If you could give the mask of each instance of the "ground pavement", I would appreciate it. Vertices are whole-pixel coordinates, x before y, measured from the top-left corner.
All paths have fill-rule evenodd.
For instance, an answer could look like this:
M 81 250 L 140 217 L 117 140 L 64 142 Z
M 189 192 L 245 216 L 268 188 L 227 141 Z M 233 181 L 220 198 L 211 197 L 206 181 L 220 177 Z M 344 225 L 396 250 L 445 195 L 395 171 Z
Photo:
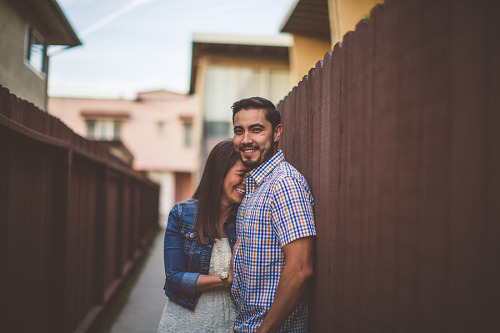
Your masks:
M 163 245 L 164 231 L 160 231 L 156 237 L 153 243 L 151 252 L 142 273 L 133 289 L 125 306 L 112 327 L 110 333 L 155 333 L 166 301 L 166 297 L 163 291 L 164 277 L 163 254 Z

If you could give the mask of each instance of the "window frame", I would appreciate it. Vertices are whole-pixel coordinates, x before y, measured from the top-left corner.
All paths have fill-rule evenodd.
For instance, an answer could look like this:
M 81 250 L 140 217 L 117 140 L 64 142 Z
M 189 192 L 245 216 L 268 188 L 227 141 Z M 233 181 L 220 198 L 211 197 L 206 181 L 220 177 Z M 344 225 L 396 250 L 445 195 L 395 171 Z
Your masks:
M 184 147 L 187 148 L 191 148 L 193 145 L 193 137 L 192 139 L 193 131 L 193 124 L 190 122 L 183 122 L 184 140 Z
M 110 118 L 85 118 L 84 121 L 85 121 L 86 131 L 85 136 L 88 140 L 97 141 L 122 141 L 122 136 L 123 120 Z
M 46 79 L 48 70 L 48 58 L 47 53 L 48 47 L 41 35 L 38 31 L 31 26 L 27 26 L 26 29 L 25 47 L 24 60 L 25 65 L 32 71 L 42 79 Z M 38 65 L 35 61 L 35 58 L 33 48 L 36 45 L 41 45 L 41 59 L 37 60 L 41 62 Z

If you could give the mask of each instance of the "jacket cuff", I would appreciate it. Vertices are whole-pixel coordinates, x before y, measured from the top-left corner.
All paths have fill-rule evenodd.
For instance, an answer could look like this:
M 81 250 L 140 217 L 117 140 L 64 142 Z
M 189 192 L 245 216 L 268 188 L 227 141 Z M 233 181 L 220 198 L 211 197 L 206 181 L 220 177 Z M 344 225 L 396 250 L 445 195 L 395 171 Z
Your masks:
M 195 295 L 195 288 L 196 282 L 198 278 L 201 273 L 184 272 L 181 282 L 181 292 L 191 295 Z

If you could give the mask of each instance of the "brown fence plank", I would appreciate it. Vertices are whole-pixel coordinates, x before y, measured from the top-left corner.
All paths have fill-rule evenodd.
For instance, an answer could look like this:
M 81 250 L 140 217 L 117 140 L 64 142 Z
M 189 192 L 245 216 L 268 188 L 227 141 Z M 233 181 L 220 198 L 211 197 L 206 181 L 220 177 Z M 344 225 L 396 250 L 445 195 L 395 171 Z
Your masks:
M 457 319 L 452 322 L 450 330 L 478 330 L 487 331 L 489 321 L 483 320 L 483 315 L 493 305 L 488 303 L 491 292 L 483 281 L 483 276 L 488 276 L 488 251 L 484 244 L 487 244 L 487 227 L 479 223 L 470 223 L 470 221 L 480 221 L 486 218 L 484 201 L 488 201 L 484 194 L 488 192 L 485 177 L 487 158 L 483 148 L 489 144 L 487 125 L 483 120 L 488 119 L 485 94 L 489 89 L 488 84 L 490 73 L 486 62 L 477 61 L 477 53 L 490 54 L 491 50 L 487 43 L 488 36 L 482 33 L 493 22 L 488 22 L 488 8 L 475 6 L 465 2 L 458 2 L 454 7 L 451 18 L 453 23 L 450 28 L 450 65 L 452 69 L 450 79 L 450 97 L 453 102 L 452 123 L 450 134 L 452 143 L 450 163 L 453 167 L 450 190 L 451 202 L 450 244 L 450 301 L 452 305 L 449 316 Z M 478 113 L 477 117 L 469 117 L 471 112 Z M 475 52 L 462 52 L 464 48 Z M 463 320 L 469 317 L 475 321 Z M 475 289 L 468 288 L 475 284 Z
M 414 82 L 406 82 L 404 70 L 413 73 L 418 63 L 404 47 L 394 47 L 404 42 L 402 39 L 413 24 L 403 21 L 409 13 L 388 5 L 375 10 L 370 18 L 377 30 L 374 42 L 376 49 L 374 62 L 374 123 L 373 148 L 375 181 L 373 185 L 375 198 L 377 232 L 379 240 L 377 252 L 378 269 L 376 309 L 380 319 L 377 324 L 377 332 L 405 330 L 410 326 L 416 329 L 418 314 L 416 307 L 417 300 L 410 298 L 414 294 L 407 288 L 418 286 L 412 283 L 418 281 L 416 252 L 411 239 L 418 225 L 411 215 L 415 212 L 408 207 L 399 213 L 399 199 L 406 193 L 402 193 L 398 183 L 402 174 L 403 181 L 408 182 L 410 204 L 415 201 L 415 191 L 411 188 L 415 170 L 412 158 L 416 157 L 414 149 L 408 150 L 414 139 L 412 130 L 419 125 L 412 116 L 417 103 L 413 87 Z M 401 156 L 409 157 L 408 170 L 402 170 L 398 159 Z M 400 151 L 398 142 L 408 144 Z M 403 133 L 403 137 L 398 137 L 400 128 Z M 396 25 L 400 26 L 397 32 L 393 30 Z M 398 242 L 400 236 L 404 241 Z M 397 233 L 401 235 L 395 239 Z M 401 214 L 399 219 L 394 218 Z
M 500 28 L 496 13 L 500 11 L 500 3 L 490 1 L 486 7 L 487 17 L 487 25 L 493 33 L 488 33 L 485 41 L 483 54 L 486 54 L 487 70 L 490 74 L 485 77 L 487 89 L 483 93 L 484 102 L 483 109 L 483 117 L 485 131 L 482 149 L 485 155 L 484 174 L 483 182 L 485 190 L 483 194 L 484 201 L 482 203 L 484 225 L 484 232 L 486 236 L 484 248 L 485 263 L 484 276 L 481 277 L 483 286 L 488 292 L 485 301 L 485 328 L 493 331 L 500 327 L 500 319 L 496 312 L 500 305 L 500 284 L 496 282 L 500 281 L 500 242 L 500 206 L 500 174 L 497 170 L 500 170 L 500 132 L 497 127 L 500 122 L 500 113 L 498 109 L 500 102 L 500 94 L 496 93 L 500 88 L 500 62 L 494 60 L 500 58 L 500 44 L 496 41 Z
M 296 98 L 296 112 L 298 131 L 298 135 L 296 135 L 295 158 L 295 162 L 298 168 L 301 168 L 304 172 L 305 176 L 308 176 L 309 169 L 307 169 L 309 153 L 308 149 L 309 145 L 309 140 L 312 139 L 308 134 L 308 125 L 310 120 L 309 109 L 310 103 L 309 88 L 310 82 L 308 76 L 305 76 L 303 80 L 299 83 Z
M 341 182 L 342 152 L 341 101 L 342 71 L 342 51 L 339 44 L 336 44 L 331 57 L 330 73 L 322 77 L 329 77 L 332 89 L 330 93 L 330 107 L 324 111 L 330 113 L 325 117 L 330 128 L 329 143 L 330 147 L 330 152 L 328 160 L 324 159 L 333 167 L 327 178 L 331 187 L 326 198 L 332 199 L 323 203 L 325 214 L 332 214 L 330 229 L 332 233 L 330 242 L 326 242 L 334 256 L 328 262 L 330 268 L 329 272 L 329 281 L 332 281 L 334 299 L 333 306 L 333 314 L 334 322 L 338 325 L 341 319 L 341 313 L 340 309 L 341 297 L 340 298 L 341 288 L 340 279 L 335 278 L 339 275 L 341 253 L 338 234 L 341 215 Z M 328 170 L 324 169 L 322 174 L 326 176 Z M 323 328 L 328 327 L 327 322 L 324 322 Z M 335 211 L 331 212 L 329 207 L 332 207 Z M 322 96 L 328 96 L 328 94 L 323 93 Z M 325 240 L 329 238 L 327 233 Z M 323 90 L 329 89 L 324 86 Z M 323 321 L 327 320 L 326 316 Z

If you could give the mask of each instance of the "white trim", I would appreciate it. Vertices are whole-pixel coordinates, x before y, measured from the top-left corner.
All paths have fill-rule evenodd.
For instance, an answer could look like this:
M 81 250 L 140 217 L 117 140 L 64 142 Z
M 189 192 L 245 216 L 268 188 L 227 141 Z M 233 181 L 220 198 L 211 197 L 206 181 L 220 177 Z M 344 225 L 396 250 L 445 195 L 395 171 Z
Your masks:
M 218 44 L 252 45 L 264 46 L 268 46 L 289 47 L 293 45 L 293 39 L 291 35 L 284 33 L 274 36 L 249 36 L 235 35 L 215 34 L 193 33 L 193 42 L 203 43 Z
M 293 0 L 291 3 L 285 16 L 284 16 L 280 25 L 279 31 L 282 31 L 289 20 L 291 16 L 295 10 L 299 2 L 299 0 Z

